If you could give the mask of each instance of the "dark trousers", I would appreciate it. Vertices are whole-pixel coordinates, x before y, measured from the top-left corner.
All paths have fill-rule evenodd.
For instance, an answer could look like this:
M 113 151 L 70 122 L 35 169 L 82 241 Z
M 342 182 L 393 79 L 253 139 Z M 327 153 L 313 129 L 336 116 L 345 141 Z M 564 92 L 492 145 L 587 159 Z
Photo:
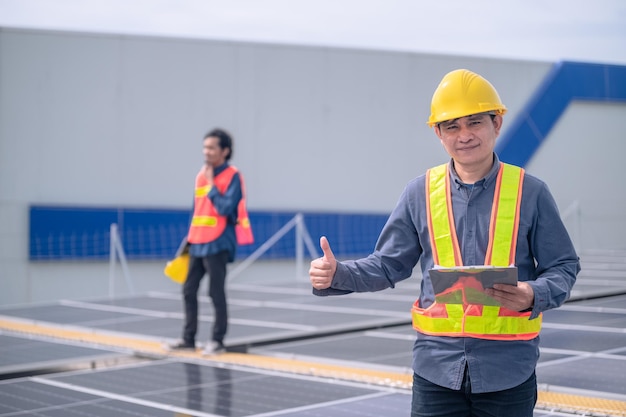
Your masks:
M 536 377 L 534 373 L 529 379 L 517 387 L 497 392 L 475 394 L 471 392 L 471 383 L 466 369 L 463 383 L 460 390 L 452 390 L 434 384 L 414 374 L 413 381 L 413 393 L 411 417 L 532 417 L 537 398 L 537 388 Z
M 183 294 L 185 317 L 185 322 L 183 332 L 183 340 L 188 343 L 195 344 L 195 340 L 198 328 L 198 290 L 202 279 L 207 273 L 209 277 L 209 285 L 208 294 L 212 301 L 214 309 L 214 323 L 212 336 L 212 340 L 222 343 L 227 330 L 228 320 L 228 315 L 225 291 L 226 267 L 229 257 L 228 251 L 223 251 L 216 254 L 203 257 L 190 257 L 188 275 L 182 289 Z

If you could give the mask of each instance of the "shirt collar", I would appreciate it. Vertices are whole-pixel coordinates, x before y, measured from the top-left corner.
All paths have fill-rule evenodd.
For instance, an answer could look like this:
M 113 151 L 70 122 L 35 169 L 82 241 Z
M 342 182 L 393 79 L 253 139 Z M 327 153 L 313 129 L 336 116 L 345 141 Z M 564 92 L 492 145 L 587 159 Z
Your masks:
M 228 162 L 225 162 L 225 163 L 219 166 L 214 168 L 214 175 L 218 175 L 219 174 L 223 171 L 228 167 Z
M 486 189 L 491 183 L 495 181 L 498 172 L 500 167 L 500 161 L 497 154 L 493 153 L 493 164 L 490 170 L 484 178 L 476 182 L 475 185 L 482 185 L 483 189 Z M 453 159 L 450 159 L 449 166 L 453 181 L 455 186 L 457 190 L 463 185 L 467 185 L 460 179 L 454 168 Z

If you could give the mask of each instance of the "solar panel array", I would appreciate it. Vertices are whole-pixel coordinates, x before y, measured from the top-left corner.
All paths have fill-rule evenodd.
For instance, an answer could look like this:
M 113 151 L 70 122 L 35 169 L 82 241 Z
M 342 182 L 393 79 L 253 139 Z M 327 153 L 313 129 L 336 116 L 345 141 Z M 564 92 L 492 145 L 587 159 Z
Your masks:
M 253 366 L 197 356 L 138 355 L 136 350 L 123 345 L 101 344 L 92 335 L 103 335 L 112 339 L 128 337 L 158 344 L 178 338 L 182 325 L 182 301 L 179 293 L 152 293 L 119 299 L 63 300 L 53 303 L 0 308 L 0 373 L 5 377 L 0 383 L 0 417 L 26 415 L 49 416 L 281 416 L 330 417 L 407 415 L 410 407 L 410 389 L 260 366 Z M 409 310 L 419 290 L 419 278 L 399 285 L 396 289 L 375 293 L 323 298 L 313 297 L 307 284 L 291 279 L 269 285 L 233 283 L 229 288 L 231 322 L 226 342 L 230 350 L 261 358 L 280 358 L 316 364 L 327 364 L 356 369 L 381 370 L 403 375 L 411 375 L 411 348 L 413 340 Z M 623 278 L 606 276 L 580 278 L 571 301 L 559 309 L 546 312 L 541 337 L 541 357 L 537 372 L 540 389 L 614 402 L 618 406 L 613 415 L 621 415 L 620 403 L 626 408 L 626 283 Z M 208 338 L 212 320 L 212 309 L 208 298 L 201 301 L 201 338 Z M 575 412 L 561 408 L 551 409 L 535 410 L 535 416 L 567 416 Z M 54 329 L 46 334 L 31 330 L 35 326 Z

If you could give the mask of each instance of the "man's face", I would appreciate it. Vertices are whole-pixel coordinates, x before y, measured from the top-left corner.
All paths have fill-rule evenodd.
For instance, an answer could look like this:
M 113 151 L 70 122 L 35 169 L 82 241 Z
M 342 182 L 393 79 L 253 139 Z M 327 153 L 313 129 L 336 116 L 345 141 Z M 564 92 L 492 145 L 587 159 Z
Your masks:
M 492 116 L 485 113 L 481 113 L 447 121 L 441 123 L 435 127 L 435 131 L 446 151 L 453 158 L 456 163 L 463 165 L 476 165 L 487 161 L 491 161 L 496 139 L 498 137 L 502 123 L 502 119 L 501 115 Z
M 222 149 L 219 145 L 219 138 L 215 137 L 208 137 L 204 139 L 203 146 L 203 153 L 206 164 L 210 166 L 217 167 L 225 163 L 227 155 L 230 152 L 229 149 Z

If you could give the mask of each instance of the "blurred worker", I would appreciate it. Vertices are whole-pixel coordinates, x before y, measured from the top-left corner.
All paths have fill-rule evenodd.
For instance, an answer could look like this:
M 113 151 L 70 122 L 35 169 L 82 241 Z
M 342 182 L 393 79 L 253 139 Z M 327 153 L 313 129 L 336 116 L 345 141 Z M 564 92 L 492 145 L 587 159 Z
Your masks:
M 506 109 L 494 87 L 482 76 L 461 68 L 445 75 L 433 95 L 429 122 L 451 159 L 448 163 L 435 167 L 408 183 L 379 237 L 374 252 L 367 257 L 357 260 L 337 262 L 326 237 L 320 239 L 323 256 L 311 262 L 310 279 L 316 296 L 384 290 L 411 276 L 419 260 L 422 274 L 421 292 L 412 310 L 413 326 L 417 332 L 413 350 L 413 395 L 411 416 L 480 417 L 532 417 L 537 397 L 535 370 L 539 355 L 539 335 L 543 311 L 557 307 L 567 300 L 580 268 L 579 260 L 569 236 L 562 222 L 555 202 L 546 184 L 518 167 L 502 163 L 494 152 L 495 141 L 501 130 Z M 491 299 L 495 305 L 473 305 L 467 302 L 468 288 L 457 287 L 459 297 L 436 297 L 429 271 L 435 267 L 458 267 L 466 265 L 516 266 L 518 275 L 518 285 L 497 284 L 480 292 Z
M 202 279 L 207 273 L 209 277 L 209 293 L 214 309 L 214 321 L 211 339 L 204 348 L 204 354 L 215 354 L 225 350 L 224 341 L 228 325 L 228 317 L 225 287 L 227 263 L 234 262 L 237 244 L 251 244 L 253 239 L 245 203 L 245 188 L 242 176 L 236 168 L 228 163 L 233 154 L 233 139 L 229 133 L 221 129 L 214 129 L 205 135 L 203 142 L 204 164 L 196 176 L 193 214 L 187 238 L 189 258 L 189 265 L 186 279 L 182 288 L 184 300 L 185 321 L 181 340 L 168 347 L 172 349 L 196 349 L 196 336 L 198 328 L 198 290 Z

